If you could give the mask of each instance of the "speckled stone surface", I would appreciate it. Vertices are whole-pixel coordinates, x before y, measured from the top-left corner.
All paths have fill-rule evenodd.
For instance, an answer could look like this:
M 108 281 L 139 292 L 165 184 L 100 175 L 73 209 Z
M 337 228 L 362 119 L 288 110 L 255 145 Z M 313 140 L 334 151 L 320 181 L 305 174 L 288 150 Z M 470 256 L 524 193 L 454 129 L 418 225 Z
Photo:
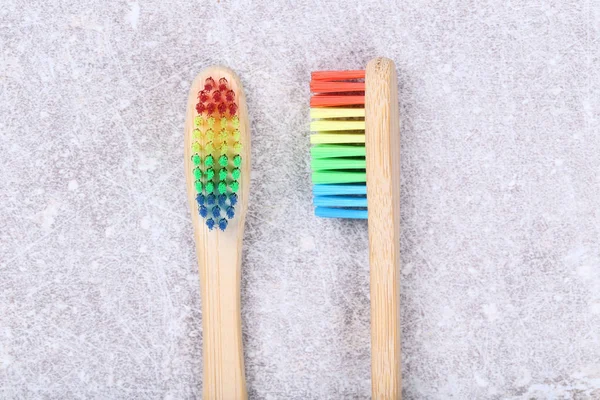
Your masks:
M 402 125 L 402 314 L 404 393 L 406 399 L 600 399 L 600 4 L 596 1 L 521 2 L 517 1 L 414 2 L 368 1 L 253 2 L 237 1 L 47 1 L 3 0 L 0 13 L 0 399 L 199 399 L 202 387 L 200 295 L 189 212 L 184 189 L 182 136 L 186 95 L 193 77 L 205 66 L 218 63 L 236 69 L 245 85 L 253 131 L 252 193 L 244 251 L 243 318 L 247 382 L 251 399 L 368 399 L 370 394 L 367 223 L 317 219 L 312 215 L 308 147 L 308 83 L 310 70 L 362 68 L 370 58 L 381 54 L 397 61 Z

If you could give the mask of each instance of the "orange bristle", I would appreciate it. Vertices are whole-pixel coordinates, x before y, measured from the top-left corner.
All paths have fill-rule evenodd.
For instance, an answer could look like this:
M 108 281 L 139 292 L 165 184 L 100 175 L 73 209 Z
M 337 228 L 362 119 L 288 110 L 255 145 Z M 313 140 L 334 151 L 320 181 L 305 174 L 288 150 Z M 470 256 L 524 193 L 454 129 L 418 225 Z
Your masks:
M 311 97 L 310 102 L 310 107 L 331 107 L 353 105 L 364 105 L 365 101 L 365 95 L 356 96 L 342 95 L 338 96 L 328 95 L 317 95 Z
M 350 70 L 348 71 L 317 71 L 311 73 L 311 79 L 314 81 L 318 80 L 321 81 L 339 81 L 357 79 L 365 79 L 365 70 Z
M 365 92 L 365 82 L 339 82 L 317 81 L 310 81 L 310 88 L 311 92 L 316 93 L 324 93 L 347 92 Z

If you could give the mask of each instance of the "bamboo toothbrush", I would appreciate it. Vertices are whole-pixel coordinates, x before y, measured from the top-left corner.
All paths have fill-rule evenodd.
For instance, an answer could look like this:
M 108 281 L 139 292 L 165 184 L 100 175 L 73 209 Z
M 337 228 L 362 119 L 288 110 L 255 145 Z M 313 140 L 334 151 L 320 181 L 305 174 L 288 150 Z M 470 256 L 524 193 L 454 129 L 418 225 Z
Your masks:
M 399 228 L 400 144 L 396 72 L 394 63 L 390 59 L 378 58 L 369 62 L 365 70 L 355 71 L 329 71 L 313 72 L 310 86 L 313 93 L 310 103 L 311 127 L 311 161 L 315 214 L 322 217 L 351 218 L 368 219 L 370 259 L 372 399 L 401 399 L 401 378 L 399 312 L 399 272 L 400 258 Z
M 191 210 L 201 286 L 203 329 L 203 398 L 213 400 L 247 399 L 247 394 L 244 373 L 240 305 L 240 286 L 242 243 L 249 191 L 250 151 L 250 134 L 245 97 L 240 80 L 232 70 L 219 66 L 213 66 L 202 71 L 193 82 L 188 99 L 185 129 L 185 170 L 187 185 L 188 200 Z

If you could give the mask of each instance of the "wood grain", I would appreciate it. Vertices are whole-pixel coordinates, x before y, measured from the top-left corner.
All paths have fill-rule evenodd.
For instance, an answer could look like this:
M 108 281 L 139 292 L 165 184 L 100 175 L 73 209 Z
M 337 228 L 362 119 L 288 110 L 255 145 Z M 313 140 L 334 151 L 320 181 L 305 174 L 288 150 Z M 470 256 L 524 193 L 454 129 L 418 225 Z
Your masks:
M 371 345 L 372 369 L 372 399 L 401 399 L 401 363 L 399 314 L 400 222 L 400 143 L 396 71 L 394 63 L 390 59 L 378 58 L 369 62 L 366 69 L 365 115 L 366 127 L 366 156 L 369 242 L 370 254 Z
M 203 340 L 203 400 L 222 400 L 247 399 L 247 394 L 244 371 L 240 305 L 240 288 L 242 243 L 249 191 L 250 163 L 250 132 L 245 95 L 240 80 L 232 70 L 219 66 L 213 66 L 202 71 L 194 80 L 189 94 L 185 127 L 185 169 L 188 197 L 193 225 L 201 287 Z M 239 128 L 241 135 L 240 141 L 243 147 L 241 153 L 242 159 L 239 198 L 235 217 L 229 221 L 229 225 L 224 232 L 217 230 L 209 231 L 198 212 L 195 197 L 194 178 L 192 174 L 191 151 L 192 135 L 198 91 L 202 89 L 205 79 L 210 76 L 217 80 L 224 76 L 229 82 L 236 95 L 240 124 Z

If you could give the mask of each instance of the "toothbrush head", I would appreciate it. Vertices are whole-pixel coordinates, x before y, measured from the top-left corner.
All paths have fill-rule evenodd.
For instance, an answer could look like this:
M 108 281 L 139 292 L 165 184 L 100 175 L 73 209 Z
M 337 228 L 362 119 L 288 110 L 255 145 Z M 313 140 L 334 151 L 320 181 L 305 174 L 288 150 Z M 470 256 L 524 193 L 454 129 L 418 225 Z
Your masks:
M 186 175 L 188 179 L 188 186 L 192 191 L 196 212 L 209 230 L 217 229 L 223 231 L 231 226 L 230 221 L 241 214 L 235 207 L 240 207 L 238 196 L 246 197 L 249 165 L 249 132 L 245 99 L 239 79 L 231 70 L 223 67 L 210 67 L 198 75 L 191 88 L 186 127 Z

